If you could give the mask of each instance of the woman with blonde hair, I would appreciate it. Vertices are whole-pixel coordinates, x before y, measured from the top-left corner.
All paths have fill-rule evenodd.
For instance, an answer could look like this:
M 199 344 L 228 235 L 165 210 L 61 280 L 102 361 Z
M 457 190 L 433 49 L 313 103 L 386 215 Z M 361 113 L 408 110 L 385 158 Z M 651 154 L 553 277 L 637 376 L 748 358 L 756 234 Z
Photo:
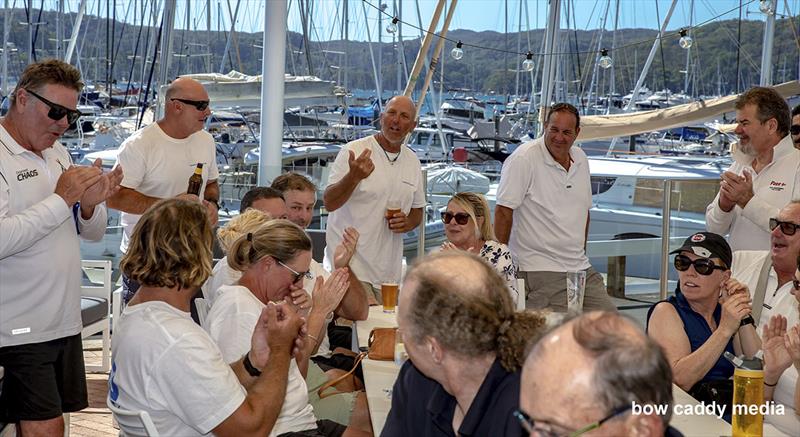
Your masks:
M 515 302 L 518 294 L 517 285 L 517 273 L 518 269 L 516 261 L 506 245 L 496 241 L 491 220 L 488 202 L 483 195 L 470 192 L 462 192 L 453 196 L 448 203 L 446 211 L 441 213 L 442 220 L 445 226 L 445 233 L 448 240 L 442 244 L 442 250 L 460 249 L 477 254 L 490 264 L 504 280 Z
M 280 302 L 291 297 L 293 292 L 301 290 L 303 279 L 310 276 L 309 269 L 311 258 L 311 241 L 302 229 L 288 220 L 278 219 L 269 221 L 240 237 L 229 249 L 227 261 L 231 269 L 241 272 L 241 277 L 235 285 L 223 285 L 218 291 L 217 297 L 208 314 L 204 327 L 219 346 L 225 361 L 234 360 L 248 348 L 249 342 L 247 334 L 258 321 L 258 314 L 271 302 Z M 312 304 L 310 312 L 299 312 L 305 317 L 308 336 L 304 349 L 296 356 L 291 365 L 286 390 L 287 395 L 271 436 L 294 432 L 300 435 L 341 435 L 344 431 L 359 436 L 359 429 L 369 429 L 369 420 L 353 418 L 349 428 L 330 420 L 318 420 L 309 401 L 308 388 L 304 378 L 308 370 L 309 358 L 317 347 L 327 317 L 339 304 L 349 285 L 348 268 L 342 268 L 334 271 L 324 284 L 322 278 L 317 278 L 312 295 Z
M 229 221 L 217 230 L 217 235 L 219 244 L 225 256 L 217 262 L 212 271 L 211 275 L 201 288 L 204 297 L 208 305 L 212 305 L 217 295 L 218 289 L 223 285 L 230 285 L 236 283 L 241 276 L 241 272 L 235 270 L 230 267 L 227 261 L 227 257 L 229 249 L 237 239 L 267 222 L 273 218 L 269 214 L 253 208 L 249 208 Z

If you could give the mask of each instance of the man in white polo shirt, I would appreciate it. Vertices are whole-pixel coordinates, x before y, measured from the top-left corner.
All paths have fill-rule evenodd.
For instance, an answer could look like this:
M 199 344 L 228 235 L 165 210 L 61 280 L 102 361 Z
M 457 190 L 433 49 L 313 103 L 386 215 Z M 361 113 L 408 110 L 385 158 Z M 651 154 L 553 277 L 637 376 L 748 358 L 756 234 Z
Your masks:
M 586 271 L 584 309 L 616 310 L 606 292 L 602 278 L 591 266 L 585 252 L 591 202 L 591 190 L 588 160 L 582 149 L 571 147 L 580 131 L 580 117 L 576 108 L 570 104 L 558 103 L 551 108 L 545 121 L 543 136 L 519 147 L 506 160 L 502 169 L 495 212 L 495 231 L 498 241 L 508 244 L 511 251 L 518 259 L 521 276 L 525 281 L 528 308 L 547 308 L 557 311 L 566 311 L 566 273 L 572 271 Z
M 107 215 L 103 200 L 119 186 L 122 175 L 121 168 L 103 175 L 99 160 L 92 166 L 73 166 L 68 151 L 57 140 L 80 115 L 76 108 L 82 84 L 79 70 L 65 63 L 53 59 L 27 65 L 11 97 L 9 113 L 0 122 L 0 366 L 4 368 L 3 392 L 0 396 L 0 423 L 18 423 L 17 434 L 25 436 L 56 436 L 64 434 L 63 412 L 76 412 L 88 406 L 81 336 L 82 327 L 80 297 L 81 272 L 79 238 L 96 241 L 104 237 Z

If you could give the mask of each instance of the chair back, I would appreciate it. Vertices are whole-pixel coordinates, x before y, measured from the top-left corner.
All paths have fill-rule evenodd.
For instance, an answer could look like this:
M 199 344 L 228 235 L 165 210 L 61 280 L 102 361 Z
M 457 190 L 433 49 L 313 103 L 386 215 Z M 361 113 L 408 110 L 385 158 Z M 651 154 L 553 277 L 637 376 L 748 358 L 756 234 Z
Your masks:
M 117 406 L 109 399 L 107 399 L 107 405 L 119 425 L 121 436 L 144 437 L 159 437 L 159 434 L 147 411 L 133 411 L 123 409 Z
M 195 298 L 194 301 L 197 312 L 198 318 L 201 326 L 205 328 L 205 321 L 210 308 L 207 300 L 203 298 Z
M 517 301 L 516 303 L 517 311 L 524 311 L 526 308 L 526 299 L 525 280 L 522 278 L 517 278 Z

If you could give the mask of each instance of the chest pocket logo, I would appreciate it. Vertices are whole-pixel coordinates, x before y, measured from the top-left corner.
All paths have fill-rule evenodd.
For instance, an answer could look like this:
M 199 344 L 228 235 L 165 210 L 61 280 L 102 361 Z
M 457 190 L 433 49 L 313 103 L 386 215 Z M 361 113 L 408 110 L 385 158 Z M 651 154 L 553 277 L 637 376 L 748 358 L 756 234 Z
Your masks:
M 16 172 L 16 176 L 18 181 L 23 181 L 30 178 L 38 176 L 38 170 L 36 169 L 23 169 L 25 170 L 20 170 Z

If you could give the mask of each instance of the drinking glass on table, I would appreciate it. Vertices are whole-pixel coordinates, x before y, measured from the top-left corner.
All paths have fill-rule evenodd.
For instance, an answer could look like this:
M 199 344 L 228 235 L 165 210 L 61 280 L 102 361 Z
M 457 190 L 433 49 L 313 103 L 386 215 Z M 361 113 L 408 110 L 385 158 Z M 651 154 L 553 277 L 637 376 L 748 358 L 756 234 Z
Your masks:
M 395 313 L 396 308 L 397 304 L 398 296 L 399 285 L 397 280 L 391 280 L 382 281 L 381 288 L 381 293 L 383 304 L 383 313 Z
M 397 329 L 395 333 L 394 361 L 397 366 L 402 366 L 404 362 L 408 359 L 408 355 L 404 346 L 403 335 L 401 330 Z
M 573 313 L 578 313 L 582 312 L 584 299 L 586 276 L 586 271 L 581 270 L 579 271 L 568 271 L 566 274 L 567 308 L 568 312 Z

